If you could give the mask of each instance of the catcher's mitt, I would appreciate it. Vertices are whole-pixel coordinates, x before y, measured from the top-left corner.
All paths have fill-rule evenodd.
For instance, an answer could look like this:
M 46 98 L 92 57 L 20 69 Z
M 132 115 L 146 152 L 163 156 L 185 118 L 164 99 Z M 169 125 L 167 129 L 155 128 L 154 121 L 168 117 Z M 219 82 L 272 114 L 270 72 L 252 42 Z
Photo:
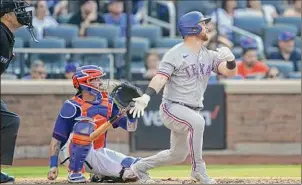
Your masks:
M 128 108 L 133 100 L 133 98 L 136 98 L 142 96 L 142 90 L 127 82 L 124 82 L 114 88 L 111 93 L 111 97 L 112 97 L 114 102 L 118 107 L 119 109 L 123 109 Z

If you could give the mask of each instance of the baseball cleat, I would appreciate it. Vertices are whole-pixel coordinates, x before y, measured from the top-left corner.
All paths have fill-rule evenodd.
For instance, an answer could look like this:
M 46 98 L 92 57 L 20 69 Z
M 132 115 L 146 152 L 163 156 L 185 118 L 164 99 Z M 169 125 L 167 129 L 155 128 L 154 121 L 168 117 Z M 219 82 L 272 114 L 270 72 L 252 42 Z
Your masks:
M 133 181 L 137 179 L 137 177 L 133 171 L 131 169 L 127 168 L 126 168 L 122 176 L 122 179 L 125 181 Z
M 15 181 L 14 177 L 8 175 L 2 172 L 1 171 L 0 183 L 4 183 L 11 184 L 15 182 Z
M 144 184 L 155 184 L 155 181 L 151 179 L 148 173 L 144 170 L 143 171 L 143 166 L 141 165 L 143 165 L 139 160 L 138 162 L 132 165 L 131 168 L 131 169 L 138 179 L 139 181 L 139 183 Z
M 71 173 L 73 174 L 69 174 L 68 177 L 68 182 L 73 183 L 83 183 L 87 182 L 85 177 L 84 177 L 82 173 Z
M 208 176 L 204 171 L 204 173 L 193 171 L 191 174 L 191 176 L 194 181 L 198 181 L 202 184 L 216 184 L 216 181 Z

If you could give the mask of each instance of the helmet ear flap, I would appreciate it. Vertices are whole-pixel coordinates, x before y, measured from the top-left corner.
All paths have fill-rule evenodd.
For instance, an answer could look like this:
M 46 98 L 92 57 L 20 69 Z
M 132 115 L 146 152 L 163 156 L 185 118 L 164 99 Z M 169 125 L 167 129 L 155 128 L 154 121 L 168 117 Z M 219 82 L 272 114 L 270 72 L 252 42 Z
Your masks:
M 73 82 L 74 88 L 79 89 L 80 88 L 80 84 L 79 84 L 78 80 L 74 74 L 72 80 L 73 78 Z

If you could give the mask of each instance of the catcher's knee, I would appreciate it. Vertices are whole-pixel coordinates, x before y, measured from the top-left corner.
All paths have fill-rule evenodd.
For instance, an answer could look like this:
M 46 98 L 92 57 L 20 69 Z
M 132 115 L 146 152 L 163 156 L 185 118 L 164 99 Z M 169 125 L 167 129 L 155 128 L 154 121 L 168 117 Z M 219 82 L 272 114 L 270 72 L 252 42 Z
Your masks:
M 94 124 L 87 121 L 78 121 L 74 126 L 73 132 L 70 145 L 70 160 L 69 167 L 70 171 L 75 172 L 80 172 L 83 168 L 84 163 L 87 156 L 92 146 L 92 142 L 90 138 L 90 134 L 93 132 L 95 127 Z

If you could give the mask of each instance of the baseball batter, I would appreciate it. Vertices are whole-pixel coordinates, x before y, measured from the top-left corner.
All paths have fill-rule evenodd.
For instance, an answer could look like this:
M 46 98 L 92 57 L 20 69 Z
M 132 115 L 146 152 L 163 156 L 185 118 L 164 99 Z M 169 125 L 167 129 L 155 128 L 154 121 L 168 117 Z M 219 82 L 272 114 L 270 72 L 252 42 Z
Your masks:
M 70 99 L 65 101 L 56 120 L 50 145 L 50 155 L 49 159 L 50 167 L 48 174 L 48 180 L 55 180 L 58 175 L 58 163 L 60 158 L 61 164 L 68 166 L 68 181 L 74 183 L 87 182 L 83 173 L 83 169 L 92 174 L 105 177 L 113 177 L 119 181 L 132 180 L 136 180 L 136 177 L 130 168 L 139 158 L 130 157 L 106 148 L 106 137 L 107 133 L 100 135 L 96 140 L 92 141 L 89 136 L 94 130 L 102 125 L 119 113 L 119 109 L 108 93 L 106 85 L 100 78 L 105 75 L 101 68 L 93 65 L 79 67 L 73 77 L 73 81 L 74 87 L 78 90 L 77 94 Z M 129 114 L 121 117 L 112 126 L 115 128 L 119 127 L 129 131 L 135 131 L 137 122 L 137 118 L 132 118 Z
M 203 137 L 205 126 L 205 121 L 200 112 L 203 107 L 203 96 L 207 86 L 208 81 L 212 71 L 227 76 L 234 76 L 237 72 L 235 58 L 230 49 L 225 47 L 217 49 L 217 51 L 211 51 L 206 49 L 202 44 L 208 40 L 207 33 L 207 23 L 210 22 L 210 18 L 205 18 L 201 12 L 193 11 L 182 16 L 179 21 L 178 26 L 180 32 L 185 40 L 171 49 L 166 53 L 160 63 L 158 73 L 151 81 L 143 96 L 134 99 L 135 105 L 130 111 L 134 117 L 138 117 L 142 116 L 152 96 L 157 93 L 165 86 L 164 90 L 162 103 L 160 106 L 160 117 L 165 126 L 171 130 L 170 145 L 170 149 L 162 151 L 155 155 L 142 159 L 131 167 L 133 171 L 138 177 L 141 183 L 153 183 L 147 172 L 149 169 L 163 165 L 173 164 L 183 162 L 190 153 L 192 168 L 191 175 L 193 179 L 204 184 L 214 184 L 215 180 L 208 177 L 206 170 L 206 166 L 202 156 Z

